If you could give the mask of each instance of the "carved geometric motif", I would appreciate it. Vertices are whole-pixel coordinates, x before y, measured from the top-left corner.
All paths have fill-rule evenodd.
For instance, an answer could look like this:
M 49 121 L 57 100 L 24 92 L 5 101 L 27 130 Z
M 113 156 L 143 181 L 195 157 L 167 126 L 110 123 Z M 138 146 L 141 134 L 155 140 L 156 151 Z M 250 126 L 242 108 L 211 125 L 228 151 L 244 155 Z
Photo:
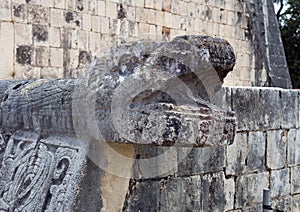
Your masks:
M 72 205 L 76 189 L 80 179 L 81 169 L 85 159 L 85 154 L 78 142 L 74 139 L 63 137 L 52 137 L 45 139 L 40 139 L 37 133 L 22 131 L 18 131 L 10 138 L 6 146 L 0 171 L 0 211 L 69 211 Z

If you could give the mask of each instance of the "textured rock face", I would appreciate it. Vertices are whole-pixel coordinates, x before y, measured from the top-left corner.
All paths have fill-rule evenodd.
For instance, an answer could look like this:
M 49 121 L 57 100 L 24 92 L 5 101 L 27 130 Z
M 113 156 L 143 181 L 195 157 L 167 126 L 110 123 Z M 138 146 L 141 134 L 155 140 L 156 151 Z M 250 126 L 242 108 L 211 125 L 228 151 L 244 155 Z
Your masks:
M 235 56 L 232 48 L 227 41 L 207 36 L 180 36 L 169 42 L 145 42 L 139 41 L 129 45 L 122 45 L 115 48 L 107 55 L 94 61 L 90 66 L 86 80 L 55 80 L 51 81 L 43 80 L 19 82 L 6 91 L 1 105 L 2 117 L 2 129 L 11 133 L 18 129 L 33 130 L 42 135 L 61 134 L 82 136 L 86 139 L 94 139 L 104 141 L 113 141 L 127 143 L 191 146 L 212 146 L 232 143 L 234 135 L 235 119 L 232 112 L 219 108 L 209 103 L 210 98 L 220 89 L 223 80 L 227 73 L 232 70 L 235 63 Z
M 75 140 L 65 137 L 60 137 L 54 136 L 46 138 L 40 138 L 38 134 L 34 132 L 22 131 L 17 131 L 9 138 L 0 136 L 0 158 L 1 162 L 0 177 L 0 211 L 70 211 L 81 176 L 81 171 L 85 157 L 85 151 L 81 144 Z
M 121 45 L 114 49 L 106 56 L 98 59 L 91 64 L 85 86 L 77 93 L 84 94 L 76 99 L 93 99 L 93 105 L 104 99 L 107 103 L 96 109 L 85 104 L 81 104 L 91 101 L 79 101 L 80 108 L 86 108 L 86 120 L 94 111 L 96 114 L 96 122 L 100 130 L 100 140 L 115 141 L 144 144 L 173 145 L 211 146 L 231 143 L 234 137 L 235 119 L 233 113 L 217 107 L 209 103 L 211 97 L 221 88 L 222 82 L 227 73 L 231 71 L 235 63 L 235 56 L 232 48 L 227 41 L 207 36 L 180 36 L 169 42 L 155 42 L 139 41 L 129 45 Z M 103 126 L 108 126 L 105 128 L 100 129 Z M 77 128 L 81 128 L 79 123 Z
M 253 0 L 249 1 L 235 0 L 207 0 L 203 1 L 191 0 L 149 0 L 129 1 L 103 0 L 99 1 L 93 0 L 69 0 L 67 4 L 61 0 L 40 1 L 34 0 L 19 1 L 3 0 L 0 3 L 1 12 L 0 17 L 0 47 L 3 46 L 0 52 L 0 79 L 19 79 L 77 77 L 84 73 L 84 66 L 90 63 L 89 59 L 118 40 L 128 40 L 136 37 L 150 39 L 154 41 L 170 40 L 179 35 L 190 34 L 206 34 L 221 37 L 228 40 L 234 48 L 236 54 L 239 59 L 232 73 L 225 80 L 226 86 L 267 86 L 287 88 L 291 87 L 291 82 L 285 58 L 282 42 L 273 4 L 274 0 Z
M 224 166 L 225 149 L 219 145 L 231 144 L 234 138 L 236 121 L 233 112 L 222 109 L 210 103 L 210 99 L 221 87 L 224 77 L 234 68 L 235 58 L 232 47 L 225 40 L 204 36 L 181 36 L 170 42 L 154 42 L 140 41 L 127 45 L 121 45 L 111 50 L 109 54 L 95 60 L 90 66 L 86 79 L 75 80 L 71 79 L 24 81 L 6 81 L 0 82 L 0 198 L 0 210 L 9 211 L 41 211 L 100 210 L 117 211 L 137 208 L 134 201 L 135 196 L 128 192 L 129 179 L 149 178 L 172 174 L 176 170 L 181 175 L 191 175 L 208 170 L 221 171 Z M 200 177 L 196 177 L 185 181 L 170 181 L 161 200 L 168 207 L 167 203 L 175 200 L 169 199 L 169 190 L 181 183 L 194 192 L 200 182 Z M 229 195 L 224 192 L 227 183 L 220 183 L 216 186 L 222 195 L 209 197 L 200 197 L 213 209 L 214 200 Z M 136 155 L 145 156 L 160 155 L 161 151 L 165 156 L 153 163 L 150 170 L 144 160 L 135 161 Z M 209 184 L 215 178 L 223 180 L 225 176 L 221 174 L 201 179 L 202 189 L 207 190 L 213 189 Z M 215 146 L 210 150 L 197 151 L 189 153 L 193 148 L 179 151 L 182 146 L 194 147 Z M 198 166 L 193 167 L 191 160 L 183 160 L 187 154 L 194 161 L 200 154 Z M 111 148 L 124 156 L 122 162 L 111 153 Z M 156 145 L 171 146 L 169 153 L 165 154 L 166 146 L 155 150 Z M 160 165 L 170 156 L 174 159 L 164 166 Z M 222 201 L 222 208 L 228 207 L 228 203 Z M 117 167 L 122 173 L 115 174 Z M 194 206 L 198 210 L 202 203 Z M 214 160 L 216 154 L 221 160 Z M 177 199 L 181 197 L 174 193 Z
M 114 142 L 90 142 L 90 150 L 98 154 L 98 158 L 87 157 L 87 147 L 74 136 L 79 128 L 91 137 L 79 137 L 90 139 L 98 139 L 118 138 L 113 141 L 130 142 L 130 140 L 117 140 L 122 136 L 129 138 L 127 134 L 108 135 L 119 122 L 124 123 L 121 119 L 114 120 L 119 104 L 122 117 L 134 121 L 139 114 L 145 115 L 145 120 L 150 119 L 146 109 L 153 113 L 153 122 L 163 123 L 163 114 L 168 112 L 195 120 L 203 118 L 205 112 L 212 111 L 212 118 L 216 118 L 216 111 L 224 111 L 209 103 L 209 98 L 213 102 L 218 102 L 206 92 L 194 92 L 200 83 L 190 84 L 203 74 L 213 87 L 209 77 L 215 60 L 213 56 L 199 63 L 208 69 L 192 69 L 193 65 L 185 65 L 196 73 L 190 78 L 183 78 L 184 73 L 172 72 L 174 67 L 179 67 L 178 62 L 189 64 L 180 59 L 185 55 L 197 63 L 196 57 L 192 58 L 190 51 L 178 51 L 178 58 L 167 52 L 173 52 L 177 44 L 172 47 L 166 43 L 154 44 L 142 42 L 126 46 L 120 46 L 109 54 L 103 69 L 96 66 L 102 63 L 100 58 L 91 65 L 88 81 L 81 80 L 77 84 L 74 80 L 0 81 L 1 116 L 0 153 L 0 211 L 175 211 L 260 211 L 262 204 L 262 189 L 267 187 L 271 189 L 272 207 L 286 211 L 299 211 L 300 136 L 299 121 L 299 91 L 292 90 L 257 88 L 227 88 L 220 96 L 218 105 L 231 108 L 235 111 L 238 121 L 237 134 L 233 145 L 228 145 L 199 148 L 181 147 L 190 143 L 180 143 L 180 138 L 175 141 L 176 146 L 160 146 L 154 145 L 126 144 Z M 146 46 L 146 44 L 153 47 L 150 52 L 145 50 L 144 61 L 159 61 L 161 55 L 171 55 L 172 63 L 161 62 L 154 66 L 136 60 L 119 66 L 119 57 L 129 48 L 129 55 L 144 55 L 139 53 L 132 53 L 134 45 Z M 161 89 L 166 93 L 165 98 L 157 99 L 159 93 L 149 88 Z M 179 38 L 186 45 L 192 45 L 191 37 Z M 133 71 L 126 75 L 121 72 L 132 66 Z M 174 83 L 158 83 L 181 77 L 181 81 L 169 81 Z M 210 141 L 220 141 L 212 136 L 207 144 L 218 145 Z M 92 124 L 81 128 L 80 121 Z M 129 121 L 127 126 L 122 125 L 125 130 L 134 125 Z M 164 105 L 157 109 L 150 104 Z M 94 159 L 103 158 L 103 165 Z M 165 54 L 157 54 L 164 47 Z M 147 88 L 148 92 L 141 92 L 140 88 Z M 184 49 L 200 49 L 196 46 Z M 165 105 L 172 105 L 173 109 L 166 108 Z M 137 110 L 132 116 L 131 108 Z M 187 88 L 182 85 L 182 81 L 186 82 Z M 73 101 L 82 103 L 74 106 Z M 108 94 L 101 97 L 101 91 Z M 156 130 L 152 135 L 162 133 Z M 141 126 L 148 122 L 140 121 Z M 194 114 L 191 109 L 198 108 Z M 271 115 L 277 115 L 276 121 Z M 176 129 L 170 124 L 169 129 Z M 181 91 L 174 94 L 172 90 Z M 130 89 L 134 84 L 136 89 Z M 116 174 L 118 168 L 120 172 Z

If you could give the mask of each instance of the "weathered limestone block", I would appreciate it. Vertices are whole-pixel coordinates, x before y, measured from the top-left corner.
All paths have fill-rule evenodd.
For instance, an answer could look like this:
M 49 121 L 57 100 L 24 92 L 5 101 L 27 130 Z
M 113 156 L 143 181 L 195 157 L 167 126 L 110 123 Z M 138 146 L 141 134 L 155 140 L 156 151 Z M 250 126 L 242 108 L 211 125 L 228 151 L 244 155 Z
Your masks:
M 299 211 L 300 209 L 300 194 L 293 196 L 292 203 L 292 211 Z
M 181 176 L 189 176 L 197 174 L 216 172 L 223 170 L 225 166 L 225 148 L 223 147 L 205 147 L 203 148 L 195 148 L 191 149 L 187 148 L 179 148 L 178 151 L 178 175 Z
M 259 89 L 255 88 L 232 88 L 232 110 L 235 111 L 237 118 L 239 121 L 237 127 L 237 131 L 250 130 L 257 130 L 259 126 Z
M 288 147 L 287 155 L 288 153 L 287 161 L 288 159 L 288 165 L 291 166 L 295 165 L 300 164 L 300 152 L 296 150 L 300 149 L 300 130 L 298 129 L 290 129 L 288 133 L 287 139 Z
M 84 176 L 79 185 L 77 186 L 80 188 L 78 193 L 77 194 L 73 204 L 73 210 L 76 211 L 86 211 L 87 209 L 90 211 L 96 211 L 103 207 L 102 197 L 98 194 L 101 194 L 101 179 L 104 175 L 104 171 L 102 170 L 94 163 L 88 158 L 87 159 L 84 165 L 83 172 L 82 172 Z
M 298 166 L 294 166 L 296 167 L 291 167 L 291 193 L 294 194 L 300 193 L 300 183 L 299 185 L 300 179 L 300 167 Z
M 242 208 L 246 206 L 252 205 L 256 203 L 261 203 L 263 196 L 262 188 L 268 188 L 269 184 L 269 173 L 267 172 L 262 172 L 260 173 L 241 176 L 237 178 L 236 187 L 237 188 L 236 193 L 236 200 L 235 207 L 238 208 Z
M 1 0 L 0 7 L 0 20 L 9 21 L 11 20 L 11 9 L 10 7 L 11 1 L 7 0 L 3 0 L 2 2 Z
M 225 176 L 223 172 L 219 172 L 217 173 L 204 175 L 202 179 L 202 193 L 206 195 L 202 195 L 202 210 L 205 211 L 223 211 L 233 209 L 234 201 L 235 186 L 234 181 L 233 179 L 225 179 Z
M 287 211 L 298 211 L 296 210 L 292 210 L 292 197 L 286 196 L 288 197 L 279 198 L 281 199 L 272 201 L 272 207 L 278 209 L 276 210 Z
M 129 192 L 127 195 L 126 203 L 124 205 L 123 211 L 137 211 L 141 210 L 154 211 L 221 211 L 232 210 L 234 207 L 234 199 L 235 185 L 233 179 L 225 179 L 225 176 L 223 172 L 217 172 L 219 173 L 207 174 L 201 177 L 200 175 L 178 178 L 172 178 L 150 181 L 132 181 L 130 185 Z
M 247 133 L 245 132 L 236 134 L 235 139 L 233 145 L 227 147 L 227 156 L 226 175 L 233 175 L 237 176 L 244 173 L 249 173 L 259 171 L 263 171 L 265 168 L 265 153 L 266 137 L 263 132 L 258 131 L 256 132 L 251 132 Z
M 282 128 L 287 129 L 294 128 L 297 126 L 299 115 L 299 91 L 289 90 L 281 90 L 281 102 L 282 122 Z
M 215 104 L 224 109 L 232 110 L 232 101 L 231 94 L 232 90 L 231 87 L 222 87 L 219 91 L 214 94 L 210 99 L 211 103 Z
M 132 181 L 130 184 L 129 189 L 129 193 L 126 198 L 126 202 L 124 204 L 123 212 L 124 211 L 128 212 L 133 211 L 143 211 L 141 210 L 150 211 L 157 211 L 159 207 L 160 190 L 161 186 L 161 182 L 159 181 L 148 181 L 136 182 Z
M 246 162 L 247 157 L 248 153 L 248 147 L 247 142 L 248 136 L 247 138 L 247 133 L 242 133 L 240 132 L 236 134 L 233 144 L 227 147 L 226 156 L 226 175 L 234 175 L 236 176 L 246 172 L 247 171 Z
M 13 77 L 14 63 L 14 39 L 12 39 L 14 36 L 14 26 L 12 22 L 1 22 L 0 25 L 0 57 L 2 58 L 0 61 L 0 78 L 3 79 L 12 79 Z M 9 0 L 5 0 L 0 2 L 0 16 L 4 15 L 7 13 L 6 12 L 2 10 L 10 11 L 10 9 L 6 7 L 2 4 L 6 2 L 9 3 Z
M 247 158 L 247 166 L 249 171 L 257 171 L 257 170 L 261 171 L 265 169 L 265 160 L 266 148 L 265 150 L 266 142 L 266 137 L 264 133 L 262 132 L 250 132 L 249 135 L 248 145 L 249 147 L 249 152 Z
M 177 153 L 178 149 L 174 147 L 165 147 L 155 146 L 135 145 L 135 156 L 136 160 L 133 165 L 133 170 L 132 177 L 136 179 L 148 179 L 152 177 L 160 177 L 160 178 L 168 176 L 173 175 L 178 172 L 178 164 Z
M 271 194 L 271 198 L 277 198 L 280 196 L 284 196 L 289 194 L 290 192 L 291 185 L 290 182 L 290 176 L 289 169 L 283 169 L 279 170 L 276 170 L 271 172 L 271 179 L 270 186 Z
M 183 210 L 192 211 L 200 211 L 202 204 L 201 199 L 202 201 L 201 181 L 201 176 L 194 176 L 192 177 L 166 180 L 163 184 L 161 190 L 161 196 L 160 201 L 161 207 L 161 211 L 179 211 Z M 185 193 L 189 193 L 192 195 L 185 195 Z
M 286 147 L 287 149 L 286 135 L 284 131 L 280 130 L 273 130 L 271 131 L 267 131 L 267 143 L 266 156 L 267 154 L 266 161 L 267 167 L 271 169 L 279 169 L 284 167 L 286 163 Z
M 279 93 L 280 93 L 279 89 L 261 89 L 260 92 L 260 127 L 263 129 L 279 129 L 281 125 L 281 121 L 280 104 L 280 98 Z

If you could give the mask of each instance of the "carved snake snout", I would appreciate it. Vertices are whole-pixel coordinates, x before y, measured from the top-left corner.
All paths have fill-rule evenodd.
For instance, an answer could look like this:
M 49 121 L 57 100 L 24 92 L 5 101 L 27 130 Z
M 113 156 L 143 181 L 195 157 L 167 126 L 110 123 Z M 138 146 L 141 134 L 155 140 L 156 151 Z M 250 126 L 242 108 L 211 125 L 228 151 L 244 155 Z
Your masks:
M 235 130 L 235 124 L 236 120 L 233 112 L 232 112 L 215 107 L 211 107 L 209 103 L 199 100 L 195 104 L 197 105 L 185 104 L 179 104 L 166 94 L 157 91 L 157 92 L 143 98 L 136 98 L 130 106 L 129 114 L 130 120 L 127 131 L 131 134 L 130 138 L 139 140 L 141 142 L 146 142 L 150 138 L 153 144 L 161 145 L 198 146 L 196 147 L 206 146 L 230 144 L 233 142 Z

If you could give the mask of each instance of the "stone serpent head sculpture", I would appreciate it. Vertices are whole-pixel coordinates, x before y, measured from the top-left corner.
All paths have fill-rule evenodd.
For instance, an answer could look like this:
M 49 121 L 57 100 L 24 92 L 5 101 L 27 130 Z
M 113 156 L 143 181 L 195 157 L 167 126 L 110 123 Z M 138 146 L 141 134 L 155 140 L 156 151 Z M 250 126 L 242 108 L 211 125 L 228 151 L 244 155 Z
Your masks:
M 87 108 L 83 119 L 81 115 L 78 120 L 89 120 L 88 123 L 93 123 L 88 128 L 94 130 L 88 134 L 96 134 L 97 140 L 116 141 L 128 143 L 163 145 L 196 146 L 211 146 L 233 143 L 235 124 L 234 113 L 224 110 L 210 103 L 210 98 L 221 88 L 223 80 L 235 65 L 235 56 L 232 48 L 228 42 L 222 39 L 205 36 L 180 36 L 169 42 L 160 42 L 138 41 L 131 44 L 120 45 L 110 51 L 106 56 L 96 59 L 90 66 L 84 88 L 78 90 L 80 102 L 76 103 L 78 111 L 74 114 L 79 114 L 82 108 Z M 87 132 L 85 121 L 77 124 L 77 132 Z M 93 105 L 91 108 L 86 105 Z
M 195 146 L 197 147 L 229 144 L 233 142 L 236 121 L 233 112 L 222 109 L 210 103 L 210 98 L 221 88 L 223 80 L 235 65 L 235 56 L 232 48 L 228 42 L 222 39 L 205 36 L 180 36 L 169 42 L 159 42 L 139 41 L 129 44 L 122 44 L 111 50 L 109 54 L 94 60 L 90 65 L 85 79 L 69 79 L 3 82 L 0 87 L 1 107 L 1 118 L 0 127 L 4 136 L 8 136 L 21 129 L 35 131 L 41 136 L 57 134 L 75 135 L 89 139 L 127 143 L 163 145 Z

